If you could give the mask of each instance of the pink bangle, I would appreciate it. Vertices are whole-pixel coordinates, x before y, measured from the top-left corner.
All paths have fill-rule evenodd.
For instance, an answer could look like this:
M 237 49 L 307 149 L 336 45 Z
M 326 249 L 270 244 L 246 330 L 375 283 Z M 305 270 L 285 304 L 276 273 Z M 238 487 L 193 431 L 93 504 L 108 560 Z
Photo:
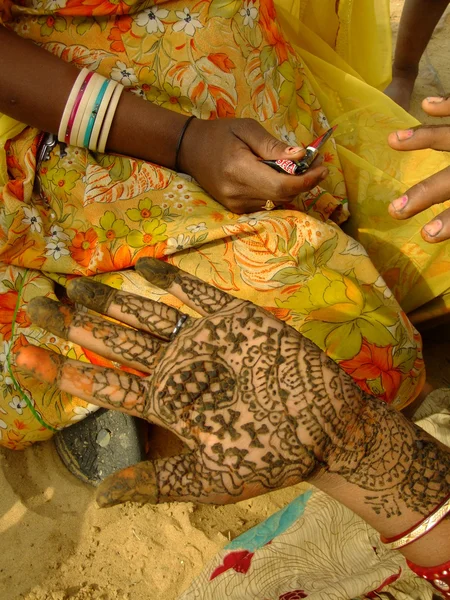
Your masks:
M 406 561 L 409 567 L 415 574 L 431 583 L 435 589 L 436 589 L 446 598 L 450 598 L 450 561 L 435 567 L 423 567 L 416 565 L 408 560 Z
M 94 74 L 94 72 L 89 72 L 86 77 L 82 84 L 78 93 L 71 111 L 68 123 L 65 134 L 64 140 L 66 144 L 70 143 L 71 132 L 77 113 L 78 109 L 87 86 Z

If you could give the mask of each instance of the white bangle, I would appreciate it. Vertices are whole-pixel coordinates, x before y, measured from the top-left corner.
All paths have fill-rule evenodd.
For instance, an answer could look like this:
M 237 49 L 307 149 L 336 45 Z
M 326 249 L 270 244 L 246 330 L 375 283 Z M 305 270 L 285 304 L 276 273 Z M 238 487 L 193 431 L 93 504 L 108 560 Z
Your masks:
M 95 74 L 87 88 L 79 107 L 79 111 L 82 115 L 78 131 L 77 132 L 77 138 L 73 137 L 74 143 L 72 144 L 80 147 L 84 147 L 84 139 L 87 126 L 98 95 L 102 86 L 105 81 L 105 77 Z
M 80 89 L 89 71 L 87 68 L 83 68 L 78 75 L 75 81 L 67 100 L 60 123 L 58 131 L 58 140 L 64 143 L 66 131 L 68 124 L 73 105 Z
M 103 153 L 105 152 L 106 145 L 109 134 L 112 124 L 113 119 L 122 93 L 124 89 L 124 85 L 118 84 L 114 91 L 108 106 L 104 121 L 103 122 L 99 139 L 97 146 L 97 151 Z
M 89 143 L 89 149 L 94 152 L 97 151 L 97 142 L 99 141 L 100 133 L 106 114 L 110 101 L 115 90 L 118 84 L 116 81 L 110 80 L 100 105 L 91 135 Z
M 88 100 L 90 97 L 93 88 L 98 82 L 97 74 L 94 72 L 91 78 L 87 85 L 78 107 L 70 134 L 70 138 L 69 142 L 72 147 L 77 145 L 78 136 Z

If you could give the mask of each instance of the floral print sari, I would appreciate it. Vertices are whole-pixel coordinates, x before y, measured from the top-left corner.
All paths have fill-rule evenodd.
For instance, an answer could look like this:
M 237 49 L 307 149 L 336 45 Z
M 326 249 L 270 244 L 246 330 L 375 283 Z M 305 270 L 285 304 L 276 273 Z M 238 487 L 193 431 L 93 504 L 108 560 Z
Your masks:
M 435 208 L 407 222 L 393 222 L 386 211 L 387 203 L 410 185 L 449 163 L 447 158 L 432 151 L 400 155 L 386 147 L 387 132 L 414 121 L 389 100 L 362 81 L 361 77 L 296 15 L 279 6 L 280 27 L 273 0 L 173 0 L 148 2 L 129 0 L 0 0 L 0 21 L 21 36 L 33 40 L 62 59 L 89 68 L 124 84 L 130 93 L 170 109 L 202 118 L 250 117 L 259 121 L 269 132 L 291 144 L 306 144 L 336 123 L 339 127 L 324 149 L 324 160 L 331 174 L 323 183 L 281 210 L 238 216 L 230 213 L 188 177 L 150 163 L 118 155 L 105 155 L 74 147 L 55 147 L 48 160 L 36 171 L 36 155 L 43 133 L 29 127 L 14 129 L 4 144 L 7 176 L 0 190 L 0 317 L 1 355 L 0 444 L 20 450 L 81 418 L 95 408 L 76 398 L 48 389 L 14 370 L 10 353 L 28 342 L 86 361 L 112 366 L 85 348 L 60 339 L 33 326 L 26 313 L 27 302 L 36 295 L 57 296 L 70 277 L 88 275 L 111 285 L 174 304 L 176 300 L 143 283 L 131 268 L 141 256 L 163 257 L 227 292 L 261 305 L 317 343 L 368 392 L 400 409 L 412 401 L 420 390 L 425 377 L 420 338 L 405 314 L 412 311 L 417 321 L 448 307 L 444 299 L 449 287 L 445 274 L 450 262 L 449 244 L 426 245 L 419 231 Z

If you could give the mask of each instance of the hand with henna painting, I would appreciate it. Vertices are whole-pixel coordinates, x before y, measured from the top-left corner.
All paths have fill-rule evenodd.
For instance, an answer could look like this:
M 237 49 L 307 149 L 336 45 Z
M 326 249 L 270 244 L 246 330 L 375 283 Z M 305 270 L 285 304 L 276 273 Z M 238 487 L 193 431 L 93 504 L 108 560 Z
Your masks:
M 48 384 L 56 383 L 60 389 L 101 406 L 121 410 L 171 430 L 187 445 L 186 454 L 141 463 L 110 476 L 99 486 L 98 503 L 104 507 L 127 501 L 147 502 L 184 501 L 226 503 L 245 499 L 307 479 L 354 510 L 386 536 L 395 535 L 430 513 L 450 492 L 450 454 L 431 437 L 388 406 L 363 393 L 345 373 L 315 345 L 286 324 L 251 303 L 234 298 L 169 264 L 146 258 L 138 261 L 136 268 L 151 283 L 173 294 L 203 316 L 195 320 L 168 306 L 83 278 L 71 280 L 67 292 L 72 301 L 120 323 L 44 298 L 35 298 L 28 307 L 32 321 L 57 335 L 80 344 L 105 357 L 148 374 L 144 377 L 75 361 L 36 347 L 25 347 L 18 352 L 15 364 Z M 412 559 L 417 557 L 418 542 L 407 547 Z M 445 544 L 431 558 L 439 560 L 439 551 L 450 551 Z

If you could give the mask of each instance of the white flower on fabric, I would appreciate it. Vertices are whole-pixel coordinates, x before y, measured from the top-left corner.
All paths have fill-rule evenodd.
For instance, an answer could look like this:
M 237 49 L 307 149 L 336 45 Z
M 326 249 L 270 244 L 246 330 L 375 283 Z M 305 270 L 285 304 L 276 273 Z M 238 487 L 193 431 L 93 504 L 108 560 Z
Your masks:
M 55 242 L 65 240 L 69 240 L 70 236 L 66 233 L 65 232 L 63 228 L 56 224 L 55 224 L 50 227 L 49 236 L 46 237 L 46 240 L 50 242 L 51 241 Z
M 254 215 L 245 215 L 241 217 L 237 220 L 237 223 L 246 223 L 252 227 L 256 226 L 258 222 L 264 220 L 267 216 L 267 214 L 263 214 L 263 215 L 259 217 Z
M 155 33 L 158 31 L 162 33 L 164 32 L 164 25 L 161 21 L 161 19 L 164 19 L 168 16 L 169 12 L 168 10 L 151 6 L 151 7 L 142 11 L 137 17 L 135 21 L 138 26 L 144 27 L 148 33 Z
M 190 236 L 185 236 L 184 234 L 180 234 L 175 238 L 169 238 L 167 241 L 167 249 L 168 253 L 175 251 L 180 251 L 186 248 L 190 241 Z
M 61 241 L 51 241 L 46 244 L 47 251 L 45 256 L 54 258 L 55 260 L 59 260 L 62 256 L 66 256 L 70 254 L 69 250 L 66 247 L 65 243 Z
M 2 433 L 1 429 L 5 429 L 7 428 L 7 424 L 1 419 L 0 420 L 0 439 L 2 439 Z
M 75 406 L 73 409 L 74 415 L 71 419 L 71 421 L 77 421 L 81 420 L 92 413 L 96 411 L 99 407 L 93 404 L 87 403 L 87 405 L 85 406 Z
M 46 11 L 53 12 L 65 7 L 66 1 L 67 0 L 47 0 L 47 2 L 45 2 L 45 7 Z
M 16 411 L 19 415 L 23 415 L 23 409 L 26 408 L 27 404 L 25 400 L 20 398 L 17 395 L 12 398 L 11 402 L 9 402 L 9 406 Z
M 33 207 L 23 206 L 23 210 L 25 214 L 25 218 L 21 222 L 29 225 L 32 232 L 40 233 L 42 229 L 42 220 L 40 216 L 38 211 Z
M 327 118 L 323 112 L 319 112 L 317 116 L 318 123 L 319 123 L 322 128 L 329 129 L 330 127 L 329 123 Z
M 199 13 L 191 13 L 189 9 L 185 7 L 184 11 L 176 11 L 176 15 L 180 20 L 173 25 L 173 30 L 176 32 L 184 31 L 188 36 L 194 36 L 196 30 L 203 27 L 202 23 L 197 19 Z
M 288 131 L 286 126 L 284 124 L 281 128 L 277 128 L 278 134 L 281 140 L 290 145 L 291 146 L 298 146 L 296 138 L 294 131 Z
M 116 66 L 111 69 L 111 79 L 118 81 L 123 85 L 127 87 L 130 87 L 138 83 L 138 79 L 132 67 L 127 67 L 126 64 L 121 61 L 117 61 Z
M 248 0 L 244 2 L 243 7 L 240 12 L 240 14 L 243 18 L 243 22 L 244 26 L 248 26 L 253 29 L 254 25 L 254 21 L 258 18 L 258 9 L 254 6 L 252 1 Z
M 13 382 L 12 378 L 8 375 L 6 369 L 5 369 L 4 373 L 0 373 L 0 387 L 8 386 L 12 386 L 14 382 Z
M 139 97 L 143 99 L 146 99 L 146 95 L 144 90 L 140 87 L 137 87 L 133 89 L 132 88 L 131 93 L 132 93 Z
M 185 228 L 192 233 L 196 233 L 207 230 L 207 227 L 205 222 L 202 222 L 197 224 L 188 226 Z
M 8 363 L 7 359 L 9 355 L 10 349 L 10 343 L 5 341 L 3 343 L 3 350 L 0 354 L 0 365 L 3 375 L 1 375 L 3 381 L 7 386 L 13 383 L 12 379 L 7 376 L 8 372 Z

